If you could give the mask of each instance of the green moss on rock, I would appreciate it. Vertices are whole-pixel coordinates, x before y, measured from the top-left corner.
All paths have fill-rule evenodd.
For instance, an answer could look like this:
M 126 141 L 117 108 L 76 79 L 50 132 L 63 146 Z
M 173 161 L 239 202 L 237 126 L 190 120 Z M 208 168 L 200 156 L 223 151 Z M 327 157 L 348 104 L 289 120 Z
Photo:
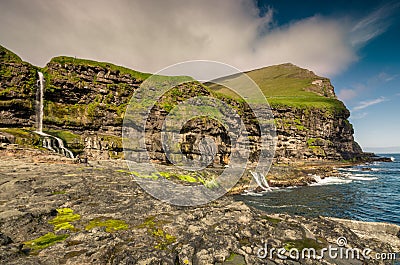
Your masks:
M 314 239 L 306 238 L 303 239 L 286 241 L 283 246 L 288 252 L 289 250 L 294 248 L 300 251 L 301 251 L 305 248 L 313 248 L 316 250 L 322 249 L 323 245 L 319 243 Z
M 137 226 L 137 228 L 146 228 L 149 235 L 153 236 L 155 239 L 156 243 L 154 246 L 154 248 L 163 250 L 167 249 L 170 245 L 176 242 L 176 237 L 164 231 L 163 227 L 165 223 L 168 223 L 166 221 L 160 220 L 156 221 L 156 217 L 155 216 L 151 216 L 147 218 L 146 218 L 143 223 Z
M 24 246 L 28 248 L 34 253 L 51 246 L 59 242 L 61 242 L 65 240 L 69 235 L 67 234 L 57 235 L 51 232 L 48 233 L 38 238 L 29 241 L 23 242 Z
M 61 209 L 57 209 L 57 216 L 53 219 L 47 222 L 50 224 L 54 225 L 54 229 L 55 231 L 62 230 L 69 230 L 74 231 L 77 229 L 70 223 L 72 222 L 80 220 L 81 216 L 78 214 L 74 214 L 72 209 L 68 208 L 59 208 Z
M 262 218 L 273 224 L 277 224 L 281 222 L 283 220 L 276 218 L 275 218 L 265 215 L 266 216 L 262 216 Z
M 38 134 L 34 133 L 32 129 L 24 128 L 0 128 L 0 131 L 13 135 L 15 138 L 15 143 L 22 146 L 29 147 L 37 148 L 41 148 L 41 144 L 40 137 Z
M 107 233 L 108 232 L 114 232 L 120 230 L 125 230 L 129 228 L 129 226 L 124 220 L 112 219 L 107 219 L 98 218 L 91 220 L 88 225 L 84 226 L 86 230 L 90 230 L 96 227 L 105 227 Z

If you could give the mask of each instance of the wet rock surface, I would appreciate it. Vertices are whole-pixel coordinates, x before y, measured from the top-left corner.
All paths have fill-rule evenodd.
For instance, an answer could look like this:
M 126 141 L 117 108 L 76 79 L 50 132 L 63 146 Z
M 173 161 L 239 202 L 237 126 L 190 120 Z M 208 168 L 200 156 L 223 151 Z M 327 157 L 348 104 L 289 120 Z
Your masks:
M 13 150 L 5 149 L 0 151 L 0 245 L 0 264 L 7 264 L 364 264 L 380 264 L 377 260 L 337 260 L 326 258 L 322 260 L 303 259 L 295 260 L 291 258 L 283 260 L 274 255 L 263 259 L 257 257 L 258 250 L 265 246 L 279 248 L 292 246 L 321 248 L 337 244 L 336 239 L 342 236 L 346 237 L 349 246 L 362 249 L 367 247 L 376 252 L 398 252 L 400 244 L 396 236 L 384 236 L 384 233 L 391 233 L 400 227 L 394 226 L 386 230 L 380 224 L 368 225 L 356 225 L 329 218 L 307 218 L 284 215 L 268 215 L 226 196 L 201 207 L 178 207 L 169 205 L 155 199 L 143 191 L 133 180 L 129 174 L 124 161 L 91 161 L 87 164 L 76 164 L 71 160 L 39 150 Z M 71 224 L 56 231 L 55 220 L 61 214 L 63 208 L 63 221 Z M 378 238 L 367 230 L 382 231 Z M 35 244 L 27 243 L 39 238 L 43 239 Z M 46 234 L 48 241 L 42 242 Z M 48 238 L 57 239 L 53 242 Z

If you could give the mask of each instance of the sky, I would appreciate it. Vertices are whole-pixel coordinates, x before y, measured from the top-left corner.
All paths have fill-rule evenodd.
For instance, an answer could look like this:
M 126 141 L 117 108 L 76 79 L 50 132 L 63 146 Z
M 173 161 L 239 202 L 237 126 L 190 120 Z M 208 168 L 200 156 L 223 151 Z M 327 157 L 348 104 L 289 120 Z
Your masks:
M 165 0 L 161 1 L 153 0 L 84 0 L 1 0 L 0 5 L 0 44 L 15 52 L 26 61 L 38 66 L 43 66 L 54 56 L 65 55 L 110 62 L 144 72 L 156 72 L 172 64 L 190 60 L 213 60 L 229 64 L 244 71 L 275 64 L 290 62 L 304 68 L 312 70 L 319 75 L 330 78 L 339 99 L 343 100 L 351 112 L 350 122 L 354 125 L 356 139 L 366 151 L 400 151 L 400 51 L 400 0 L 390 1 L 355 1 L 351 0 L 323 1 L 308 0 L 304 1 L 274 0 Z

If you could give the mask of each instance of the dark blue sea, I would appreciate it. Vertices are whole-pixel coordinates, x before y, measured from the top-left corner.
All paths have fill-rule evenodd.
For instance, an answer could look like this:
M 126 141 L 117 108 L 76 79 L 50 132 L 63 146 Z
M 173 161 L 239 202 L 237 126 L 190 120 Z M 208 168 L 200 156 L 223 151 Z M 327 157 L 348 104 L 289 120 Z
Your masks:
M 341 173 L 341 177 L 329 177 L 321 180 L 311 186 L 280 189 L 275 189 L 271 191 L 256 195 L 240 195 L 235 198 L 243 201 L 247 204 L 255 207 L 269 213 L 286 213 L 304 216 L 326 216 L 366 221 L 386 222 L 400 224 L 400 154 L 382 154 L 379 156 L 391 157 L 394 162 L 374 162 L 348 168 L 338 169 Z

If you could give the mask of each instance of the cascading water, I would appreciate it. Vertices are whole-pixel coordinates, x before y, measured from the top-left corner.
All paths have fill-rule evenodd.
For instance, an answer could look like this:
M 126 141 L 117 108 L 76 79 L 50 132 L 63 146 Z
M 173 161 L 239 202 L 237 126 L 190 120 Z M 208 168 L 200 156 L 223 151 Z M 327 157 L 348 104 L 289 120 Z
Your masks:
M 320 183 L 322 181 L 321 177 L 317 175 L 313 175 L 313 177 L 316 183 Z
M 256 172 L 250 171 L 250 172 L 252 175 L 258 186 L 264 190 L 265 191 L 270 191 L 271 189 L 271 188 L 265 178 L 264 175 L 258 172 Z
M 44 94 L 44 78 L 43 73 L 39 72 L 38 73 L 39 78 L 37 82 L 38 89 L 37 98 L 37 129 L 36 133 L 43 137 L 43 147 L 54 152 L 56 152 L 70 158 L 75 158 L 72 152 L 64 146 L 62 139 L 45 133 L 43 133 L 43 114 L 44 106 L 43 102 Z
M 39 78 L 37 82 L 38 88 L 38 105 L 37 110 L 38 108 L 37 115 L 37 132 L 40 132 L 40 134 L 43 130 L 43 103 L 44 85 L 44 78 L 42 73 L 40 72 L 38 72 L 38 74 Z

